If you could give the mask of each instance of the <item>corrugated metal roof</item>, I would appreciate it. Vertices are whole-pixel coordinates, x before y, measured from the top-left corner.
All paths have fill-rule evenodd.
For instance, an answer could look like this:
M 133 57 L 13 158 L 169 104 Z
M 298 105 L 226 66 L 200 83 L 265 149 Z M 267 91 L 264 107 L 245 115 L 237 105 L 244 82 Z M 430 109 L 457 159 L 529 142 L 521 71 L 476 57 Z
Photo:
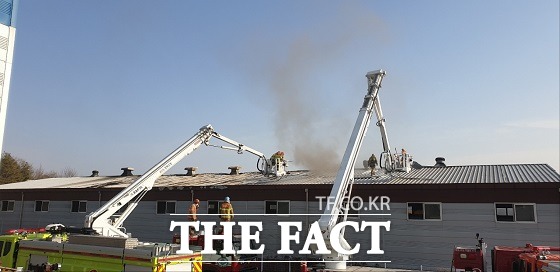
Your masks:
M 369 170 L 355 169 L 355 179 L 357 184 L 401 184 L 405 185 L 434 184 L 470 184 L 543 183 L 560 183 L 560 174 L 547 164 L 517 164 L 515 165 L 479 165 L 436 167 L 424 167 L 420 169 L 414 169 L 409 173 L 392 173 L 388 175 L 369 176 Z M 319 174 L 308 171 L 293 171 L 288 175 L 280 178 L 263 176 L 259 173 L 253 172 L 236 175 L 220 174 L 200 174 L 193 177 L 182 175 L 166 175 L 159 178 L 153 187 L 193 187 L 204 186 L 211 187 L 245 185 L 292 185 L 315 184 L 332 184 L 336 174 Z M 138 176 L 115 177 L 85 177 L 55 178 L 0 185 L 0 190 L 4 189 L 91 188 L 124 188 L 140 177 Z
M 474 184 L 535 183 L 560 182 L 560 175 L 553 168 L 546 164 L 517 164 L 513 165 L 478 165 L 458 166 L 436 167 L 425 167 L 414 170 L 408 173 L 395 174 L 392 178 L 386 178 L 380 182 L 387 184 Z M 358 181 L 361 183 L 380 183 L 379 179 L 365 178 Z

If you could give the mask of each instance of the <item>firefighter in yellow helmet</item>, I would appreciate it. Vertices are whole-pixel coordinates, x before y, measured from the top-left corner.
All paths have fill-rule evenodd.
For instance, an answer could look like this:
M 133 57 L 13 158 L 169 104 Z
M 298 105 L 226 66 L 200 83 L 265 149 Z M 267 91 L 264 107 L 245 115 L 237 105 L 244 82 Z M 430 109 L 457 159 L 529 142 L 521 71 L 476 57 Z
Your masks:
M 234 213 L 233 208 L 230 202 L 230 198 L 228 197 L 226 197 L 224 201 L 224 202 L 221 203 L 220 208 L 220 218 L 222 222 L 228 222 L 232 220 L 234 216 Z
M 284 159 L 284 152 L 280 151 L 278 151 L 272 155 L 270 159 L 270 160 L 273 166 L 274 164 L 275 166 L 277 159 L 280 160 L 280 163 L 283 163 Z

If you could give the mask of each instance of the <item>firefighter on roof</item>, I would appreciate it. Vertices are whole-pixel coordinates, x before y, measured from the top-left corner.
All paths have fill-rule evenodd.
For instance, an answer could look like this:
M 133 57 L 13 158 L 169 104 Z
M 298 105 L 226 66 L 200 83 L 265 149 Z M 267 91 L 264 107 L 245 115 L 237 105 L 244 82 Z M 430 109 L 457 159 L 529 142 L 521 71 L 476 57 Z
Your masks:
M 222 222 L 228 222 L 232 220 L 234 216 L 234 213 L 233 208 L 230 202 L 230 198 L 228 197 L 226 197 L 224 201 L 224 202 L 221 203 L 220 208 L 220 218 Z
M 275 164 L 277 159 L 281 161 L 279 162 L 283 162 L 284 160 L 284 152 L 280 151 L 278 151 L 272 155 L 270 159 L 272 164 L 274 165 Z
M 406 151 L 403 147 L 401 150 L 401 154 L 400 161 L 402 167 L 404 167 L 406 159 L 407 152 Z
M 376 156 L 373 153 L 368 160 L 368 165 L 371 169 L 371 176 L 374 176 L 376 172 L 377 160 Z

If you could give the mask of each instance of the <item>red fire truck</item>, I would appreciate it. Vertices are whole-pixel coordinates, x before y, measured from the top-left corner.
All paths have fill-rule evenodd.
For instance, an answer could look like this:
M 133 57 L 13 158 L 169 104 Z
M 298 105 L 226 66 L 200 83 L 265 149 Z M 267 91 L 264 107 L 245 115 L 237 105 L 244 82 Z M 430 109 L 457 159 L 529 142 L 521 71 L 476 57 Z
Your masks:
M 529 272 L 552 271 L 556 271 L 557 264 L 560 260 L 560 247 L 540 246 L 534 246 L 531 244 L 527 244 L 523 247 L 495 246 L 491 252 L 491 264 L 492 272 Z M 486 244 L 483 239 L 479 239 L 479 233 L 475 234 L 479 243 L 475 246 L 461 246 L 455 247 L 453 254 L 453 267 L 454 271 L 471 271 L 482 272 L 486 271 Z

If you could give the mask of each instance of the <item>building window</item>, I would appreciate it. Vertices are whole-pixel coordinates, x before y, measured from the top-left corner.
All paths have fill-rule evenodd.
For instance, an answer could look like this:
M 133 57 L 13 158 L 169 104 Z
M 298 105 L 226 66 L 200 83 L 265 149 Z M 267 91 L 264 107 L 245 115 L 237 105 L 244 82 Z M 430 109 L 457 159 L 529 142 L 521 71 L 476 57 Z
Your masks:
M 289 214 L 290 212 L 290 202 L 286 200 L 287 201 L 265 201 L 265 214 Z
M 225 201 L 223 201 L 210 200 L 206 202 L 208 203 L 207 210 L 207 214 L 219 214 L 221 204 Z
M 49 208 L 49 201 L 43 200 L 37 200 L 39 201 L 35 201 L 35 211 L 40 212 L 48 212 Z
M 13 200 L 2 200 L 0 203 L 0 211 L 5 212 L 12 212 L 14 211 L 15 201 Z
M 441 213 L 441 203 L 407 203 L 407 212 L 409 220 L 442 220 Z
M 536 222 L 535 211 L 535 204 L 526 204 L 504 203 L 495 203 L 496 221 L 499 222 Z
M 73 202 L 72 200 L 71 212 L 76 213 L 86 213 L 87 207 L 87 201 L 82 201 L 74 200 Z
M 157 214 L 168 214 L 175 213 L 176 209 L 176 202 L 174 201 L 158 201 L 157 204 Z

